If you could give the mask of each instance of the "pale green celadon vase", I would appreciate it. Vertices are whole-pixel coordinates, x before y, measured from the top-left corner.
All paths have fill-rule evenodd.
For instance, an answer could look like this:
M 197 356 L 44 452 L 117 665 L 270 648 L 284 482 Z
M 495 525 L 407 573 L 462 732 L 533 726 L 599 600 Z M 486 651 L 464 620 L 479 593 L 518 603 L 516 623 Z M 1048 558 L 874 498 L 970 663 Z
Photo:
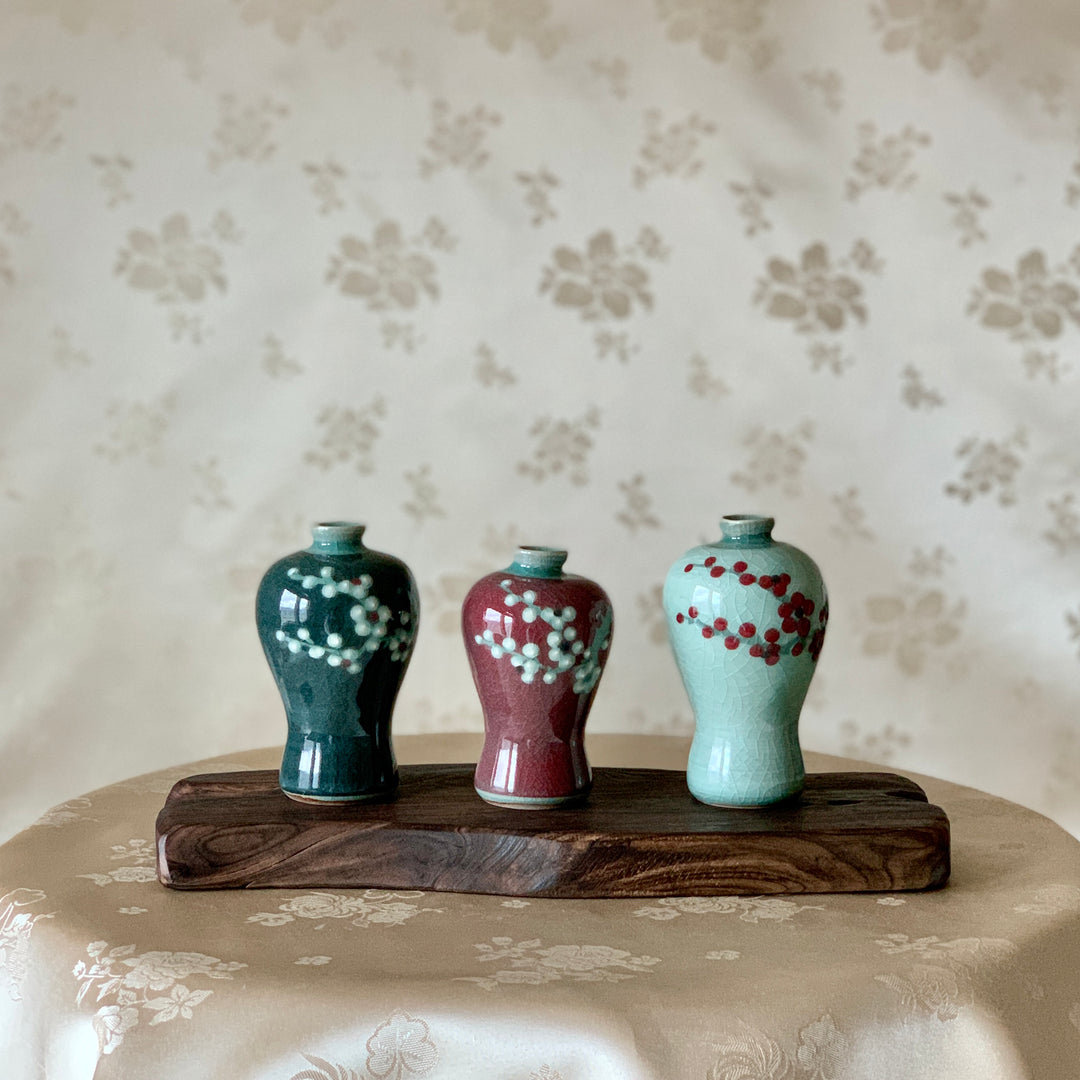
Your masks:
M 695 731 L 687 766 L 687 787 L 700 802 L 723 807 L 763 807 L 796 796 L 804 786 L 805 772 L 798 734 L 799 717 L 823 644 L 828 617 L 827 594 L 817 565 L 797 547 L 772 540 L 773 517 L 744 514 L 721 518 L 721 539 L 691 549 L 671 567 L 664 582 L 663 603 L 675 658 L 694 713 Z

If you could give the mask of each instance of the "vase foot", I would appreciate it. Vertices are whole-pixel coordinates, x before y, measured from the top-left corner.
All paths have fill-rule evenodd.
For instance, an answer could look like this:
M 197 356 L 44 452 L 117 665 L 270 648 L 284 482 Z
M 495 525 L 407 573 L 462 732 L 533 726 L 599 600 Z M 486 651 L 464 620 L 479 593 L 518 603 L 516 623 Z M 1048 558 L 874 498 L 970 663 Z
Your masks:
M 352 795 L 320 795 L 304 794 L 288 791 L 282 788 L 282 793 L 292 800 L 309 804 L 338 804 L 383 802 L 388 801 L 396 796 L 396 789 L 368 794 Z
M 566 796 L 540 797 L 519 796 L 504 794 L 497 794 L 486 792 L 476 788 L 477 793 L 486 803 L 503 808 L 523 810 L 544 810 L 577 805 L 584 801 L 589 793 L 589 789 Z
M 695 800 L 707 806 L 724 809 L 752 811 L 769 810 L 780 808 L 797 803 L 802 793 L 801 786 L 799 790 L 772 800 L 761 802 L 744 803 L 720 801 L 702 797 L 691 790 L 691 794 Z

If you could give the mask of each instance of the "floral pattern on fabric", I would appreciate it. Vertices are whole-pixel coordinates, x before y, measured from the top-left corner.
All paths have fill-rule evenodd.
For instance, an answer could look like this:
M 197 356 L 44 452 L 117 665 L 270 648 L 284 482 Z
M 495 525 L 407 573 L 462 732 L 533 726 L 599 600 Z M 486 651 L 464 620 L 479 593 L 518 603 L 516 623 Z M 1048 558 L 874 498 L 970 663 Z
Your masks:
M 93 1021 L 101 1053 L 108 1055 L 120 1048 L 126 1035 L 148 1015 L 151 1026 L 179 1019 L 191 1020 L 194 1009 L 214 992 L 209 989 L 190 989 L 183 980 L 201 976 L 217 980 L 234 978 L 232 973 L 248 966 L 238 962 L 228 962 L 196 952 L 152 951 L 136 955 L 136 944 L 109 948 L 108 942 L 98 941 L 89 944 L 86 949 L 90 962 L 80 960 L 71 972 L 80 984 L 74 1002 L 79 1006 L 94 990 L 93 1003 L 98 1005 Z
M 53 913 L 23 911 L 46 900 L 46 894 L 39 889 L 17 888 L 0 897 L 0 974 L 7 983 L 7 989 L 12 1001 L 20 1000 L 22 984 L 27 974 L 30 956 L 30 937 L 35 926 L 40 920 L 53 917 Z
M 515 942 L 512 938 L 500 936 L 476 945 L 481 963 L 509 961 L 509 966 L 484 977 L 459 977 L 456 981 L 467 981 L 489 991 L 506 984 L 526 984 L 537 985 L 564 980 L 591 982 L 616 982 L 631 978 L 636 974 L 647 972 L 661 960 L 657 957 L 632 955 L 627 951 L 604 945 L 559 945 L 543 947 L 540 939 Z
M 665 897 L 652 904 L 636 909 L 633 915 L 659 921 L 669 921 L 686 914 L 702 915 L 713 914 L 738 914 L 740 921 L 749 923 L 768 922 L 787 922 L 805 910 L 824 910 L 824 905 L 807 905 L 776 897 Z
M 130 864 L 99 873 L 80 874 L 76 877 L 90 879 L 101 888 L 114 883 L 138 883 L 157 882 L 156 863 L 156 852 L 153 844 L 145 839 L 133 838 L 126 844 L 112 845 L 110 860 L 115 861 L 122 861 Z
M 259 912 L 246 918 L 248 922 L 270 927 L 282 926 L 297 920 L 348 919 L 353 926 L 368 927 L 377 925 L 400 926 L 421 913 L 440 912 L 440 908 L 422 908 L 408 901 L 425 896 L 422 892 L 395 893 L 378 890 L 365 890 L 359 893 L 342 894 L 326 892 L 314 892 L 290 899 L 279 905 L 276 912 Z

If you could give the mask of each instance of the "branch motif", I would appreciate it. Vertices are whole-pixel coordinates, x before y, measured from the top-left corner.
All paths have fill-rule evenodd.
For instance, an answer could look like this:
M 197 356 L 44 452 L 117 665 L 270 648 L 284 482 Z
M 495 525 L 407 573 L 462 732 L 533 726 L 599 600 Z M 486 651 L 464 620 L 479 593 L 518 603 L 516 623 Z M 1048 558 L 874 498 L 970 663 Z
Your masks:
M 316 641 L 306 627 L 299 627 L 293 636 L 280 628 L 276 633 L 275 638 L 296 655 L 302 651 L 315 660 L 324 659 L 329 666 L 347 671 L 361 670 L 367 658 L 381 647 L 389 648 L 391 660 L 402 662 L 407 656 L 416 634 L 408 611 L 398 613 L 398 626 L 392 628 L 393 612 L 370 592 L 373 579 L 366 573 L 355 579 L 335 578 L 332 566 L 322 566 L 318 575 L 304 574 L 294 566 L 287 571 L 287 577 L 306 591 L 318 591 L 326 600 L 344 594 L 357 601 L 348 611 L 359 646 L 347 643 L 340 633 L 329 633 L 324 641 Z
M 728 619 L 721 616 L 709 621 L 702 618 L 698 608 L 692 605 L 684 612 L 680 611 L 674 616 L 677 624 L 698 627 L 703 638 L 721 637 L 726 648 L 732 651 L 747 643 L 751 656 L 762 659 L 768 667 L 778 663 L 782 655 L 798 656 L 807 650 L 812 661 L 816 663 L 823 644 L 828 614 L 827 602 L 817 612 L 816 629 L 811 618 L 816 610 L 815 602 L 799 591 L 789 592 L 792 577 L 785 572 L 776 576 L 751 574 L 745 561 L 739 560 L 729 568 L 720 564 L 715 556 L 708 556 L 702 564 L 686 563 L 683 573 L 690 573 L 696 568 L 708 569 L 711 577 L 719 578 L 731 571 L 739 585 L 745 587 L 756 585 L 772 594 L 779 602 L 777 609 L 778 625 L 761 630 L 752 622 L 743 622 L 737 627 L 730 626 Z
M 496 660 L 508 654 L 512 666 L 518 669 L 523 683 L 531 684 L 539 674 L 544 684 L 553 684 L 561 673 L 573 670 L 573 693 L 586 694 L 595 687 L 601 675 L 600 652 L 609 647 L 612 627 L 612 612 L 608 605 L 596 633 L 587 644 L 580 640 L 572 623 L 578 613 L 572 606 L 565 606 L 557 613 L 552 607 L 539 605 L 536 591 L 528 590 L 517 596 L 511 589 L 511 579 L 506 579 L 499 583 L 506 594 L 504 603 L 509 608 L 522 604 L 521 620 L 528 625 L 539 619 L 551 627 L 546 639 L 548 664 L 540 660 L 541 646 L 531 641 L 520 646 L 512 637 L 507 636 L 497 640 L 490 628 L 474 636 L 476 643 L 487 647 Z

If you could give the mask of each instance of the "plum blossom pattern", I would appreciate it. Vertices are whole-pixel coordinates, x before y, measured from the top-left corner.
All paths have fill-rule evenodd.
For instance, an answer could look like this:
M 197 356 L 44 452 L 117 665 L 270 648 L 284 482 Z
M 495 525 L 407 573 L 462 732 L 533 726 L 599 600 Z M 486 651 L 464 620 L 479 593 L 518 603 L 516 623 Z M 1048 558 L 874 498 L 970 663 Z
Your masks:
M 763 68 L 769 65 L 777 55 L 779 47 L 775 38 L 762 34 L 769 0 L 657 0 L 658 15 L 667 25 L 667 37 L 674 42 L 697 41 L 703 55 L 717 63 L 725 62 L 734 46 L 743 48 L 755 68 Z
M 404 662 L 410 655 L 416 632 L 410 612 L 403 610 L 395 612 L 370 591 L 374 580 L 366 573 L 355 579 L 337 578 L 333 566 L 323 565 L 317 574 L 305 574 L 295 567 L 290 567 L 285 574 L 294 584 L 293 588 L 308 593 L 316 593 L 327 599 L 345 595 L 355 602 L 350 606 L 349 615 L 355 637 L 346 639 L 341 633 L 330 633 L 316 640 L 307 627 L 301 626 L 291 634 L 281 628 L 274 635 L 280 645 L 294 655 L 302 654 L 348 674 L 362 673 L 372 655 L 381 648 L 387 649 L 391 661 Z
M 126 246 L 121 248 L 115 268 L 117 275 L 122 276 L 132 288 L 152 293 L 161 304 L 198 303 L 204 300 L 211 288 L 225 293 L 227 283 L 222 267 L 223 260 L 219 251 L 196 237 L 186 214 L 178 211 L 165 219 L 157 233 L 144 229 L 136 229 L 129 232 Z
M 539 985 L 562 980 L 581 982 L 615 982 L 632 978 L 636 974 L 649 972 L 661 959 L 649 956 L 633 956 L 627 951 L 604 945 L 560 945 L 543 947 L 540 938 L 515 943 L 512 938 L 499 936 L 491 939 L 491 944 L 481 943 L 476 945 L 481 963 L 509 961 L 509 966 L 486 977 L 460 977 L 455 981 L 466 981 L 490 991 L 501 985 L 524 984 Z
M 512 591 L 512 578 L 499 582 L 505 594 L 504 603 L 507 608 L 521 607 L 520 620 L 527 626 L 540 621 L 551 629 L 545 636 L 546 658 L 541 659 L 542 647 L 535 641 L 519 643 L 510 637 L 494 634 L 490 626 L 474 636 L 476 644 L 487 648 L 496 661 L 507 655 L 525 685 L 532 684 L 539 675 L 542 684 L 551 685 L 564 673 L 572 673 L 572 690 L 575 695 L 587 694 L 595 688 L 602 674 L 601 653 L 610 647 L 612 626 L 612 611 L 610 605 L 604 605 L 600 620 L 587 642 L 582 639 L 574 623 L 579 613 L 572 607 L 564 607 L 557 611 L 545 605 L 533 589 L 527 589 L 520 596 Z
M 728 566 L 711 554 L 700 565 L 690 561 L 684 567 L 685 574 L 700 569 L 707 571 L 712 583 L 713 606 L 707 613 L 692 605 L 685 611 L 677 611 L 675 622 L 706 639 L 715 639 L 729 651 L 738 651 L 744 644 L 750 657 L 761 660 L 766 666 L 774 666 L 785 657 L 797 658 L 805 652 L 814 664 L 818 660 L 824 641 L 828 616 L 827 602 L 820 605 L 797 589 L 791 589 L 792 578 L 786 571 L 777 576 L 750 573 L 746 561 L 738 560 Z M 717 614 L 720 579 L 727 583 L 734 581 L 739 588 L 760 588 L 779 601 L 772 626 L 762 627 L 750 622 L 739 622 Z
M 219 980 L 233 978 L 233 973 L 248 965 L 194 952 L 152 951 L 136 955 L 136 945 L 129 945 L 110 948 L 106 941 L 94 941 L 86 947 L 90 962 L 79 960 L 72 972 L 79 984 L 75 1005 L 80 1005 L 92 990 L 96 990 L 94 1001 L 99 1006 L 92 1021 L 101 1053 L 109 1055 L 119 1048 L 128 1032 L 138 1025 L 145 1013 L 149 1013 L 151 1026 L 178 1019 L 192 1019 L 194 1008 L 206 1000 L 214 991 L 207 989 L 192 990 L 182 981 L 198 976 Z
M 985 72 L 992 59 L 990 51 L 978 47 L 976 41 L 981 29 L 980 19 L 987 0 L 885 0 L 884 4 L 871 5 L 870 12 L 874 29 L 882 35 L 882 45 L 887 54 L 913 50 L 920 66 L 927 72 L 937 73 L 948 59 L 954 58 L 965 64 L 972 75 L 978 76 Z

